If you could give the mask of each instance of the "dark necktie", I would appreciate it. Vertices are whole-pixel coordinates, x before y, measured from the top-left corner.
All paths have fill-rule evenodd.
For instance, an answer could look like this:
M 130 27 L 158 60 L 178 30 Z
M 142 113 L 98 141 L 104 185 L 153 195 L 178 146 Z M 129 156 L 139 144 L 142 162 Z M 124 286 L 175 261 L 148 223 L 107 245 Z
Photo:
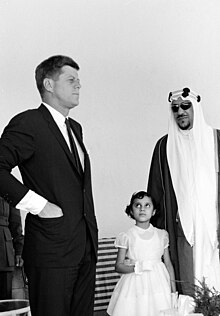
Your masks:
M 71 129 L 69 120 L 67 119 L 65 119 L 65 123 L 67 127 L 67 130 L 68 134 L 70 143 L 71 151 L 74 157 L 77 168 L 80 174 L 84 173 L 83 172 L 82 166 L 80 160 L 77 148 L 73 137 Z

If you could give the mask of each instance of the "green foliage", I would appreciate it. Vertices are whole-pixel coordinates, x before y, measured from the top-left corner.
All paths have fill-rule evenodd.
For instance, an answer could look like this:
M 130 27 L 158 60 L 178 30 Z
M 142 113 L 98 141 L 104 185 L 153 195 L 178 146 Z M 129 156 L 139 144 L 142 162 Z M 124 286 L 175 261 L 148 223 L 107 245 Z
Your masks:
M 199 282 L 201 286 L 195 285 L 195 289 L 193 297 L 195 302 L 195 313 L 201 313 L 205 316 L 219 316 L 220 314 L 220 292 L 216 291 L 215 288 L 210 289 L 205 282 L 205 278 L 204 277 L 202 282 Z

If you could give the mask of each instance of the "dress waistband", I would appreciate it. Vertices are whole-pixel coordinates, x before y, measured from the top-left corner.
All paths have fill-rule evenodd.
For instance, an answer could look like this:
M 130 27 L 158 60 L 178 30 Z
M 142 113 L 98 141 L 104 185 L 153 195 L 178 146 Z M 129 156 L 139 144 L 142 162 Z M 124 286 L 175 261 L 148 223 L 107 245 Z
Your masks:
M 155 259 L 157 260 L 152 260 L 142 261 L 142 268 L 144 271 L 149 270 L 153 270 L 154 266 L 159 263 L 161 263 L 161 260 L 159 260 Z

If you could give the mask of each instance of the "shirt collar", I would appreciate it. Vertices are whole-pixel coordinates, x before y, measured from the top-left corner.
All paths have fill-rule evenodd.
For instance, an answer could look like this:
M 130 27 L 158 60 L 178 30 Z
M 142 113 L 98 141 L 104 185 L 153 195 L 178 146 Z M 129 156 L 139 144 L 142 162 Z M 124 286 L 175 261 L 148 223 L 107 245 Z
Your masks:
M 65 123 L 65 117 L 58 111 L 48 104 L 44 102 L 42 102 L 47 109 L 48 109 L 57 125 L 59 126 L 63 126 Z

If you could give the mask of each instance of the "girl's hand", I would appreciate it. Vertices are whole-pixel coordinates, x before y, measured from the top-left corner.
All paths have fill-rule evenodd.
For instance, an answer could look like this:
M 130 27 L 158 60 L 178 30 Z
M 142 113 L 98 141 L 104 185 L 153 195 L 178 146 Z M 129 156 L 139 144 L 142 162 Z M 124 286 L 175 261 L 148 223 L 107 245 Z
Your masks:
M 124 260 L 124 264 L 130 266 L 135 266 L 135 260 L 127 258 Z
M 128 259 L 126 255 L 127 253 L 127 249 L 123 248 L 118 248 L 118 252 L 116 261 L 115 268 L 116 272 L 125 274 L 129 273 L 133 273 L 134 271 L 134 265 L 133 261 Z

